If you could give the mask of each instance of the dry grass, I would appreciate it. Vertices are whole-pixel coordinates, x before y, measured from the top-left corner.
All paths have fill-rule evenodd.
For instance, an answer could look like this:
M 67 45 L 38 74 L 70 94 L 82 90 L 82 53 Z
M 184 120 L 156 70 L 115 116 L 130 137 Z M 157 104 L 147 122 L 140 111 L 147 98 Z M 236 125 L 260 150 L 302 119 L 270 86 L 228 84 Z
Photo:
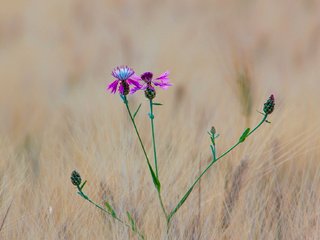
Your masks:
M 254 1 L 135 1 L 36 0 L 32 1 L 2 1 L 0 12 L 0 217 L 1 224 L 11 203 L 11 207 L 0 233 L 0 239 L 135 239 L 126 228 L 114 222 L 79 197 L 70 182 L 69 175 L 75 167 L 88 182 L 86 192 L 98 202 L 108 199 L 123 217 L 128 209 L 138 220 L 138 225 L 149 239 L 165 239 L 165 225 L 146 164 L 120 98 L 106 94 L 103 89 L 111 79 L 109 73 L 114 66 L 121 64 L 132 65 L 138 72 L 149 70 L 159 73 L 169 68 L 174 87 L 158 94 L 158 100 L 165 105 L 156 109 L 156 130 L 163 197 L 167 208 L 172 208 L 210 157 L 209 140 L 206 132 L 213 124 L 221 135 L 217 141 L 219 153 L 228 148 L 240 136 L 248 121 L 252 125 L 259 121 L 260 115 L 256 113 L 270 93 L 276 93 L 276 109 L 270 119 L 272 125 L 265 125 L 243 144 L 215 166 L 201 181 L 201 191 L 195 190 L 175 217 L 171 231 L 172 239 L 320 239 L 320 233 L 320 147 L 319 127 L 320 31 L 319 16 L 320 2 L 315 0 L 287 1 L 270 0 Z M 243 66 L 250 70 L 250 97 L 252 110 L 249 117 L 242 114 L 246 108 L 236 87 Z M 143 139 L 150 144 L 147 104 L 142 96 L 133 96 L 130 100 L 133 106 L 144 103 L 138 119 Z

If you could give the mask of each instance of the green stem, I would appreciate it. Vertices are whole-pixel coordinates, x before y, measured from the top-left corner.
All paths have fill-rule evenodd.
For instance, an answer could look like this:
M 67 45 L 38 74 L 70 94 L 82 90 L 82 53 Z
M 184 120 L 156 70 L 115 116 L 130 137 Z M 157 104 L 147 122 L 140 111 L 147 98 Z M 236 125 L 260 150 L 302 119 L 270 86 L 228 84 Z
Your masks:
M 157 178 L 159 178 L 158 171 L 158 165 L 157 161 L 156 146 L 155 139 L 154 122 L 153 105 L 153 100 L 151 99 L 149 100 L 150 104 L 150 114 L 149 116 L 151 121 L 152 137 L 153 148 L 154 158 L 155 169 Z
M 132 115 L 131 111 L 128 104 L 128 101 L 125 95 L 124 98 L 124 102 L 132 123 L 134 127 L 135 131 L 137 135 L 142 149 L 145 157 L 149 166 L 151 166 L 150 162 L 148 157 L 144 146 L 138 130 L 134 119 Z
M 138 235 L 139 239 L 144 239 L 144 237 L 137 229 L 136 231 L 132 230 L 131 226 L 116 216 L 114 216 L 108 211 L 98 204 L 89 198 L 82 190 L 78 185 L 77 187 L 79 191 L 80 192 L 78 192 L 80 196 L 92 204 L 96 207 L 109 215 L 114 219 L 123 224 L 127 227 L 131 229 L 132 231 Z
M 165 209 L 161 195 L 161 194 L 158 190 L 158 196 L 162 210 L 166 218 L 167 221 L 168 219 L 168 215 Z
M 135 121 L 133 117 L 130 109 L 128 103 L 126 96 L 123 97 L 124 101 L 124 102 L 132 123 L 133 123 L 134 128 L 137 135 L 142 149 L 144 153 L 145 158 L 146 158 L 149 169 L 151 174 L 155 185 L 158 192 L 158 196 L 161 207 L 162 210 L 165 216 L 167 221 L 168 221 L 168 215 L 166 211 L 162 200 L 160 187 L 160 183 L 157 176 L 155 175 L 154 177 L 154 172 L 152 168 L 148 157 L 143 143 L 136 125 Z M 154 181 L 158 181 L 158 183 L 157 183 Z
M 242 142 L 239 141 L 235 144 L 220 156 L 217 158 L 216 159 L 215 152 L 216 151 L 212 151 L 213 155 L 213 159 L 212 160 L 209 164 L 198 177 L 191 186 L 188 190 L 184 195 L 177 205 L 170 213 L 168 217 L 168 219 L 169 223 L 171 219 L 175 213 L 176 213 L 186 200 L 192 191 L 194 187 L 199 181 L 203 175 L 207 172 L 210 167 L 220 159 L 222 158 L 230 152 L 235 148 Z M 264 123 L 267 118 L 267 113 L 260 122 L 253 130 L 248 133 L 247 137 L 253 133 L 255 131 Z

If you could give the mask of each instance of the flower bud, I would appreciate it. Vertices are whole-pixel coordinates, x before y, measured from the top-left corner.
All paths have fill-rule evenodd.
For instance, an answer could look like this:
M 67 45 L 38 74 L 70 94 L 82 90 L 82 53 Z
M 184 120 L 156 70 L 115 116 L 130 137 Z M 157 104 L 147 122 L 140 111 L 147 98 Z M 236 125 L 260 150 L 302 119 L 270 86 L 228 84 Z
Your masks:
M 80 174 L 76 171 L 74 170 L 71 175 L 71 181 L 73 185 L 78 186 L 80 185 L 82 180 L 81 181 L 81 177 Z
M 156 91 L 154 89 L 148 88 L 145 90 L 145 94 L 146 98 L 150 99 L 151 101 L 154 97 L 155 99 L 156 93 Z
M 274 109 L 275 103 L 274 95 L 272 94 L 269 98 L 265 104 L 264 102 L 264 108 L 263 110 L 265 114 L 270 114 L 272 113 Z
M 215 136 L 216 132 L 215 128 L 216 127 L 212 126 L 210 132 L 212 135 L 213 136 Z

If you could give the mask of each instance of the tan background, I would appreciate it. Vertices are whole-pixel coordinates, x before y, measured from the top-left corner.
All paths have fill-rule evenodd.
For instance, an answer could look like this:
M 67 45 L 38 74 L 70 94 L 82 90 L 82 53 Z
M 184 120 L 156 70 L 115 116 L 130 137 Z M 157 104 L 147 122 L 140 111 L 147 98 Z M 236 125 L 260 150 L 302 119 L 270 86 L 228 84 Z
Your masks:
M 165 105 L 156 109 L 156 127 L 162 185 L 165 204 L 171 210 L 196 175 L 199 167 L 204 168 L 210 155 L 209 140 L 206 132 L 213 124 L 221 136 L 218 140 L 218 149 L 220 153 L 234 143 L 247 125 L 253 126 L 261 118 L 257 112 L 271 93 L 276 95 L 276 110 L 270 117 L 271 125 L 265 125 L 244 144 L 215 166 L 201 182 L 201 190 L 197 189 L 176 216 L 171 233 L 172 239 L 278 239 L 319 239 L 319 197 L 319 145 L 320 15 L 320 2 L 315 0 L 293 1 L 288 0 L 166 1 L 125 1 L 79 0 L 19 1 L 1 1 L 0 17 L 0 224 L 11 202 L 13 202 L 0 234 L 0 239 L 129 239 L 127 228 L 115 223 L 78 197 L 69 179 L 71 170 L 77 169 L 88 182 L 87 193 L 98 202 L 108 199 L 122 216 L 130 209 L 138 220 L 138 224 L 149 239 L 161 239 L 165 237 L 165 226 L 146 165 L 120 98 L 106 93 L 105 88 L 112 80 L 110 73 L 115 66 L 125 64 L 134 68 L 137 72 L 152 71 L 157 75 L 169 69 L 173 87 L 166 91 L 159 91 L 157 100 Z M 151 156 L 147 103 L 142 94 L 130 97 L 130 104 L 135 108 L 140 101 L 144 103 L 138 121 Z M 249 87 L 244 96 L 238 83 L 243 74 Z M 249 92 L 252 109 L 246 114 L 246 97 Z M 224 207 L 232 201 L 232 209 Z M 223 226 L 223 219 L 228 219 L 228 224 Z

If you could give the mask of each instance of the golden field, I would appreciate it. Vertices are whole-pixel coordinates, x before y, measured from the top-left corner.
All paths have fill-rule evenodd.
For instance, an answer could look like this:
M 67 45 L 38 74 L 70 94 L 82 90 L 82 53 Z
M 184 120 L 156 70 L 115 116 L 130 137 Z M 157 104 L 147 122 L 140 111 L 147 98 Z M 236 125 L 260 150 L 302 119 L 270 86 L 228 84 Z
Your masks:
M 166 226 L 144 157 L 120 97 L 106 92 L 106 85 L 112 81 L 111 71 L 116 66 L 125 64 L 134 68 L 138 74 L 149 70 L 158 75 L 168 69 L 174 86 L 165 91 L 158 91 L 156 100 L 165 105 L 155 108 L 156 139 L 159 160 L 159 171 L 165 207 L 171 210 L 199 173 L 210 161 L 210 140 L 207 132 L 213 124 L 220 136 L 217 140 L 218 156 L 235 143 L 245 128 L 254 126 L 262 118 L 259 113 L 270 94 L 276 94 L 276 108 L 269 118 L 270 124 L 265 124 L 241 145 L 211 168 L 175 216 L 169 233 L 170 239 L 236 239 L 320 239 L 320 96 L 320 0 L 259 0 L 168 1 L 38 0 L 2 0 L 0 10 L 0 235 L 0 239 L 65 239 L 137 239 L 130 231 L 78 196 L 70 180 L 72 170 L 77 169 L 88 182 L 84 190 L 95 201 L 101 203 L 108 200 L 123 219 L 130 210 L 147 239 L 166 239 Z M 142 103 L 137 122 L 150 157 L 152 153 L 147 101 L 141 93 L 129 97 L 130 105 L 135 108 Z

